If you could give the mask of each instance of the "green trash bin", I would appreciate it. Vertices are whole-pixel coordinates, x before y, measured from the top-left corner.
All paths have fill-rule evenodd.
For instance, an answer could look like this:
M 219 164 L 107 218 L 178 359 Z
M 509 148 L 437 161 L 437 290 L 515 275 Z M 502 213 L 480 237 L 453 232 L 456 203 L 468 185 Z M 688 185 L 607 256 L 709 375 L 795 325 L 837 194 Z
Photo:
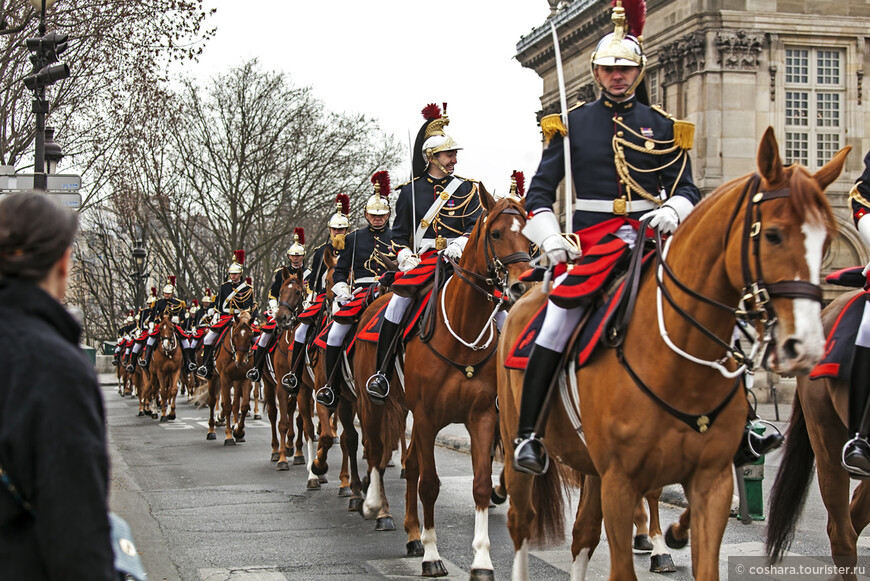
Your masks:
M 79 346 L 85 353 L 88 357 L 92 364 L 92 365 L 96 366 L 96 351 L 93 347 L 83 344 Z
M 753 462 L 742 467 L 744 478 L 746 484 L 747 502 L 749 513 L 752 520 L 759 521 L 765 520 L 763 494 L 762 485 L 764 477 L 764 472 L 765 456 L 763 455 Z M 766 430 L 765 426 L 755 424 L 751 429 L 758 435 L 763 436 Z

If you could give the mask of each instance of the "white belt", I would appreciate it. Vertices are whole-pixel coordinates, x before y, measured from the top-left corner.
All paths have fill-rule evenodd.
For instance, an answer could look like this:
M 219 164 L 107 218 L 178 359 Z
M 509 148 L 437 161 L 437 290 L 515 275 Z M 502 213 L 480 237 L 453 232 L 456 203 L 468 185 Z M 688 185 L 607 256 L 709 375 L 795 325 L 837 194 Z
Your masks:
M 435 249 L 436 239 L 434 238 L 427 238 L 420 241 L 419 252 L 421 254 L 431 249 Z M 445 238 L 446 244 L 448 244 L 456 240 L 456 236 L 451 238 Z
M 379 279 L 375 277 L 363 277 L 365 278 L 354 279 L 354 287 L 358 287 L 360 286 L 374 284 Z
M 629 213 L 652 210 L 659 206 L 653 202 L 645 199 L 627 201 L 620 199 L 609 200 L 589 199 L 575 199 L 573 206 L 575 211 L 581 211 L 605 213 L 610 213 L 618 215 L 624 215 Z

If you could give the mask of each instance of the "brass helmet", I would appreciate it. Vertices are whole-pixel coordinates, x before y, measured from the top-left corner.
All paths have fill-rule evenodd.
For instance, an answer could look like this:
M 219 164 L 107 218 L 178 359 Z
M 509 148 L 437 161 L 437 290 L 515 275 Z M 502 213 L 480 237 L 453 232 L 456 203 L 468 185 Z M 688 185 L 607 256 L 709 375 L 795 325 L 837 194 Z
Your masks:
M 636 80 L 625 94 L 630 95 L 634 93 L 644 76 L 647 60 L 643 52 L 642 32 L 645 16 L 645 3 L 641 0 L 628 0 L 624 9 L 622 0 L 615 0 L 611 19 L 614 24 L 614 32 L 608 34 L 601 39 L 591 55 L 591 67 L 595 79 L 594 70 L 596 66 L 631 66 L 640 67 L 640 72 Z M 602 88 L 596 79 L 597 88 Z
M 329 228 L 334 228 L 338 229 L 343 228 L 349 228 L 349 222 L 348 218 L 349 212 L 349 198 L 347 194 L 338 194 L 335 201 L 336 205 L 336 212 L 330 218 L 328 225 Z
M 524 173 L 521 171 L 513 170 L 511 177 L 511 182 L 509 192 L 506 196 L 517 202 L 521 202 L 525 194 L 525 182 Z
M 201 301 L 204 306 L 210 305 L 215 299 L 210 288 L 205 288 L 205 295 L 202 297 Z
M 163 288 L 162 292 L 165 294 L 174 294 L 175 290 L 176 276 L 170 275 L 168 278 L 168 282 Z
M 148 306 L 153 306 L 157 301 L 157 291 L 156 287 L 151 287 L 151 295 L 148 297 L 146 302 L 150 305 Z
M 289 248 L 287 252 L 288 257 L 295 256 L 304 256 L 306 252 L 304 244 L 305 244 L 304 229 L 298 226 L 294 231 L 294 241 Z
M 444 127 L 449 124 L 449 119 L 446 114 L 447 103 L 443 103 L 443 110 L 433 103 L 426 106 L 422 111 L 425 121 L 418 134 L 415 144 L 414 156 L 412 162 L 412 172 L 415 177 L 422 176 L 430 163 L 447 173 L 445 168 L 434 158 L 437 153 L 462 149 L 452 138 L 444 132 Z
M 242 248 L 242 250 L 235 250 L 233 254 L 233 261 L 228 269 L 228 274 L 233 274 L 237 273 L 240 274 L 243 272 L 243 265 L 245 258 L 245 252 Z
M 365 207 L 365 213 L 378 216 L 390 214 L 389 196 L 390 192 L 390 177 L 386 170 L 377 172 L 372 176 L 371 181 L 374 185 L 374 193 L 368 200 Z
M 199 308 L 198 300 L 194 298 L 189 309 L 189 313 L 192 315 L 195 315 Z

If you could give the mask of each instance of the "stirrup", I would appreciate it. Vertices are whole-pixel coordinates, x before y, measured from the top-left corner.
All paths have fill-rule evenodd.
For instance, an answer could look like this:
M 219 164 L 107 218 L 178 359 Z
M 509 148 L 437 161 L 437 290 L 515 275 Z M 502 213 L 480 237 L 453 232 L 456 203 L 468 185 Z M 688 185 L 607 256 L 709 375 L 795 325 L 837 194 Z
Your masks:
M 204 378 L 208 378 L 208 369 L 206 365 L 202 365 L 196 369 L 196 375 Z
M 390 392 L 390 383 L 385 374 L 379 371 L 370 377 L 365 386 L 368 394 L 380 401 L 382 401 L 386 399 Z M 372 383 L 380 380 L 382 380 L 386 385 L 386 390 L 382 395 L 380 392 L 374 391 L 371 387 Z
M 870 472 L 857 466 L 852 465 L 847 463 L 846 458 L 846 450 L 853 444 L 857 444 L 856 450 L 859 449 L 863 446 L 869 457 L 870 455 L 870 444 L 866 439 L 857 435 L 846 442 L 841 453 L 841 466 L 852 476 L 860 478 L 866 478 L 870 477 Z
M 259 372 L 256 368 L 251 368 L 246 374 L 246 378 L 250 379 L 253 382 L 259 381 L 260 377 L 260 373 Z
M 777 448 L 781 445 L 783 439 L 781 431 L 772 423 L 766 420 L 759 419 L 755 419 L 748 424 L 747 429 L 750 435 L 747 438 L 747 447 L 750 452 L 756 459 L 769 452 Z M 753 444 L 753 435 L 756 436 L 759 442 L 764 440 L 774 435 L 779 436 L 780 438 L 779 444 L 768 449 L 762 449 L 756 450 Z M 768 426 L 775 431 L 775 434 L 771 434 L 763 435 L 755 433 L 752 428 L 757 425 L 764 425 Z
M 316 392 L 315 397 L 316 402 L 328 408 L 332 409 L 336 407 L 337 399 L 335 392 L 329 385 L 325 385 Z
M 144 368 L 148 366 L 148 362 L 146 359 L 142 358 L 138 358 L 138 360 L 137 361 L 139 366 Z
M 188 363 L 187 367 L 188 371 L 192 372 L 196 371 L 197 367 L 195 361 L 192 361 Z
M 294 373 L 289 372 L 283 376 L 281 382 L 282 387 L 291 395 L 296 395 L 298 392 L 298 379 Z
M 513 466 L 515 471 L 537 476 L 542 475 L 547 472 L 550 462 L 549 454 L 542 440 L 534 432 L 526 436 L 520 436 L 516 438 L 514 442 L 515 446 L 513 460 L 514 458 Z M 540 447 L 539 454 L 532 449 L 532 453 L 537 457 L 543 459 L 544 465 L 540 471 L 534 470 L 519 463 L 520 456 L 523 450 L 530 445 Z

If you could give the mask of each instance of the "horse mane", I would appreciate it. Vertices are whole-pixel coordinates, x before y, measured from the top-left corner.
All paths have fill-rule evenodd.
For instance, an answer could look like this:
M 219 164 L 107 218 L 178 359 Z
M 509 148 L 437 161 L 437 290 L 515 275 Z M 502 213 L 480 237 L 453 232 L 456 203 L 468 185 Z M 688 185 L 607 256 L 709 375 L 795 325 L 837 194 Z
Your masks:
M 244 310 L 239 312 L 239 322 L 241 323 L 250 325 L 252 317 L 250 310 Z

